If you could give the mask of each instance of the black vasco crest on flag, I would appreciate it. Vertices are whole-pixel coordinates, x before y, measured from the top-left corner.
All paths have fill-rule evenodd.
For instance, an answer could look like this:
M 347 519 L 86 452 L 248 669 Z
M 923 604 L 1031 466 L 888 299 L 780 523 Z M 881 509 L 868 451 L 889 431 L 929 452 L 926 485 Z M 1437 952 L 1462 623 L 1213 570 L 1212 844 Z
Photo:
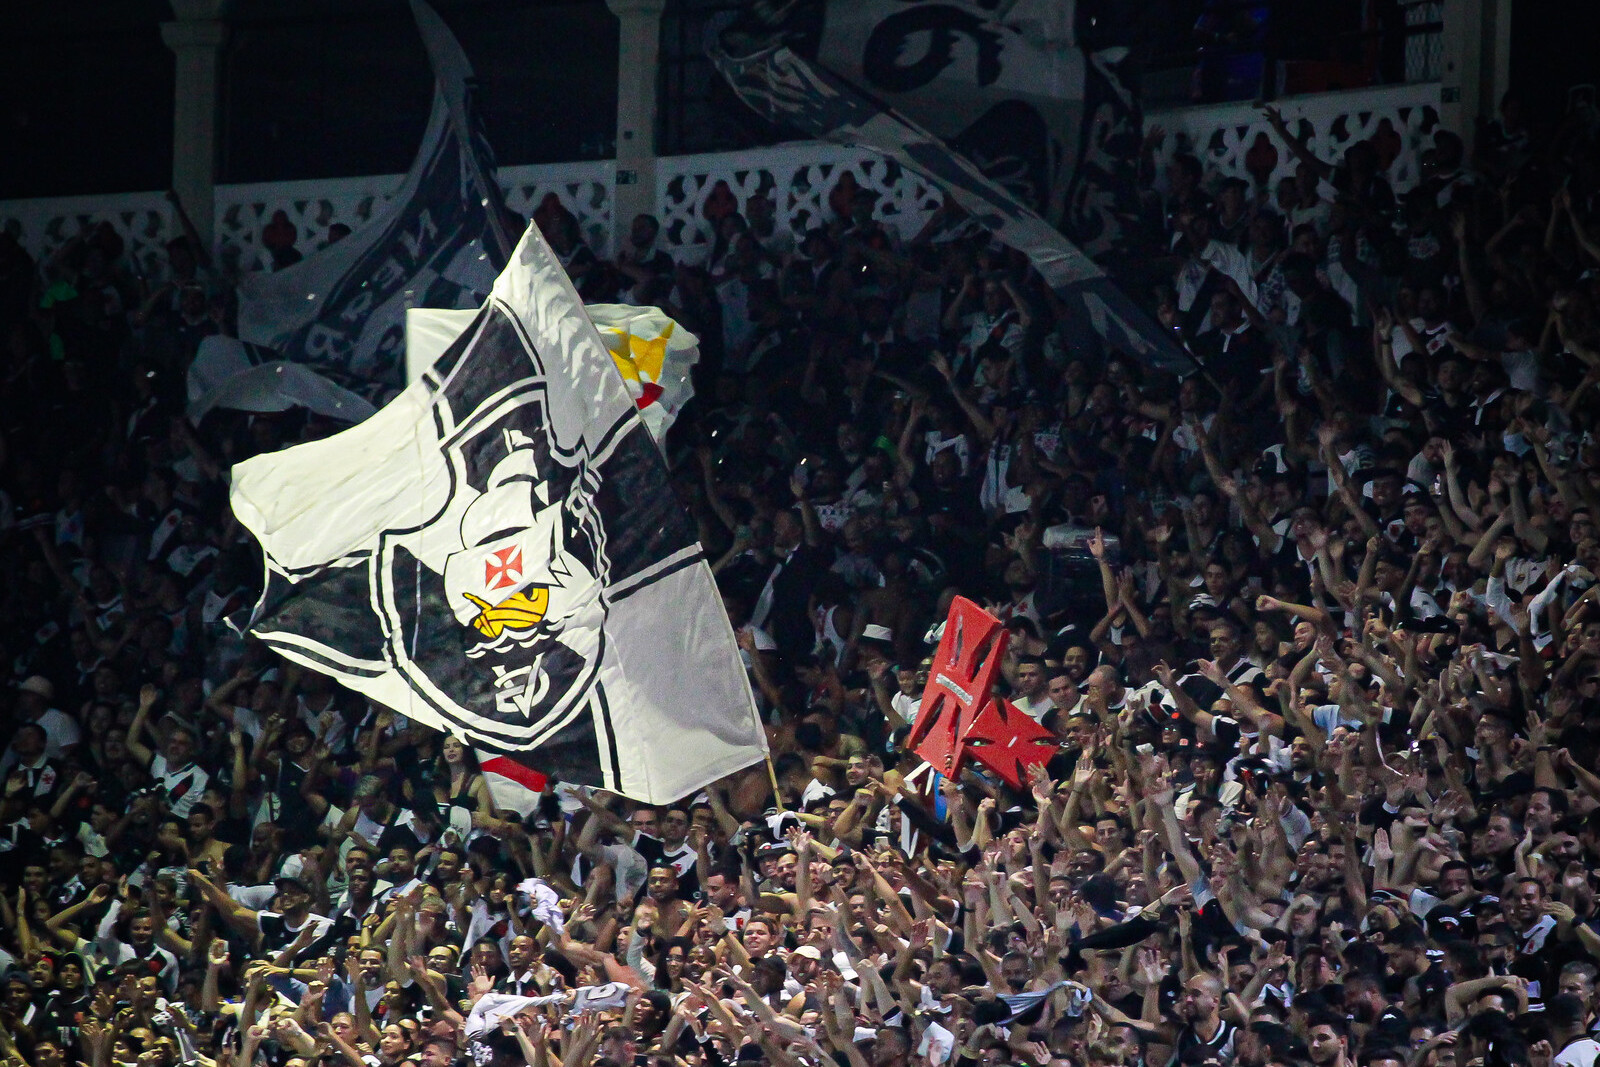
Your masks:
M 606 655 L 606 619 L 616 603 L 701 558 L 692 530 L 659 477 L 659 454 L 643 423 L 632 413 L 563 447 L 554 431 L 551 393 L 543 359 L 517 319 L 493 300 L 422 377 L 430 397 L 422 415 L 431 424 L 416 442 L 418 467 L 441 473 L 449 489 L 412 509 L 407 500 L 423 491 L 403 482 L 387 492 L 387 513 L 407 514 L 413 521 L 388 520 L 368 551 L 299 570 L 268 564 L 268 585 L 250 628 L 269 645 L 350 680 L 399 676 L 408 692 L 389 701 L 416 711 L 418 702 L 476 746 L 499 752 L 547 748 L 568 767 L 611 762 L 607 697 L 599 678 Z
M 262 545 L 267 585 L 244 627 L 279 655 L 337 680 L 418 726 L 450 733 L 482 753 L 505 756 L 561 781 L 595 785 L 659 804 L 759 760 L 765 737 L 731 630 L 688 514 L 674 494 L 664 457 L 558 260 L 530 225 L 486 302 L 465 327 L 452 319 L 453 342 L 394 400 L 356 427 L 235 465 L 228 498 L 239 521 Z
M 590 503 L 599 477 L 586 452 L 562 454 L 553 441 L 545 382 L 510 318 L 490 311 L 429 372 L 439 383 L 434 409 L 441 453 L 450 467 L 451 491 L 443 506 L 420 525 L 383 534 L 375 563 L 375 604 L 385 625 L 386 653 L 416 693 L 445 717 L 474 734 L 502 734 L 524 745 L 563 723 L 588 697 L 604 651 L 606 561 L 603 524 Z M 460 352 L 472 344 L 480 349 L 469 374 L 458 373 Z

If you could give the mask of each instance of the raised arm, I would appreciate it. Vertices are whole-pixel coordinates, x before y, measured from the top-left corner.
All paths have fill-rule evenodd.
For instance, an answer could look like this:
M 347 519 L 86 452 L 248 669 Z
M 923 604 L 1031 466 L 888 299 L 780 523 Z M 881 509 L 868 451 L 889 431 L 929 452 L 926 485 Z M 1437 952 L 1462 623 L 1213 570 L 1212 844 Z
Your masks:
M 1305 139 L 1297 136 L 1291 131 L 1278 108 L 1272 104 L 1262 108 L 1262 113 L 1273 130 L 1295 157 L 1308 166 L 1321 179 L 1326 180 L 1333 175 L 1333 165 L 1317 157 L 1310 149 Z
M 207 903 L 213 907 L 227 925 L 243 938 L 253 944 L 259 943 L 260 935 L 258 912 L 244 907 L 198 870 L 191 868 L 188 872 L 189 883 L 201 892 Z
M 152 684 L 145 684 L 140 690 L 138 706 L 134 719 L 127 730 L 126 743 L 127 751 L 142 765 L 147 768 L 153 763 L 155 753 L 144 741 L 145 735 L 150 728 L 149 715 L 160 694 L 156 686 Z

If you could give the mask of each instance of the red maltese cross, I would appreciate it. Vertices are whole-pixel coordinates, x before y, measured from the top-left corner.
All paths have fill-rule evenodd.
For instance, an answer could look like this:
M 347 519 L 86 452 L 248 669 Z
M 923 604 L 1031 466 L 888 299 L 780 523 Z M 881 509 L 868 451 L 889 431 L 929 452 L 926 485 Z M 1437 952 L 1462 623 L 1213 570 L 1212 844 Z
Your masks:
M 492 554 L 485 562 L 486 571 L 485 584 L 487 589 L 499 589 L 511 587 L 522 577 L 523 559 L 520 547 L 513 545 L 502 549 Z
M 975 759 L 1018 788 L 1029 765 L 1045 763 L 1057 750 L 1054 736 L 1007 702 L 995 700 L 992 695 L 1009 635 L 999 620 L 971 601 L 957 596 L 952 603 L 946 626 L 907 746 L 940 773 L 955 778 L 966 760 Z

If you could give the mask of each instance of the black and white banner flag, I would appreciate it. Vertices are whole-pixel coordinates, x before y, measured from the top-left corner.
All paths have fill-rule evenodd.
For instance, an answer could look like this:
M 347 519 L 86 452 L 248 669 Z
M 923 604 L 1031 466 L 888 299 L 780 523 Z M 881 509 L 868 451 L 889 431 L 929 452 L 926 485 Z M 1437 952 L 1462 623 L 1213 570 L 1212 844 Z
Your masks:
M 348 377 L 379 382 L 397 389 L 403 384 L 404 317 L 407 307 L 475 308 L 489 290 L 509 250 L 493 168 L 472 117 L 472 70 L 456 41 L 440 18 L 422 0 L 412 0 L 413 13 L 430 56 L 437 88 L 421 149 L 402 185 L 378 215 L 351 235 L 274 274 L 247 274 L 239 284 L 239 339 L 275 349 L 288 361 L 326 368 Z
M 772 121 L 787 124 L 822 140 L 871 149 L 920 174 L 943 189 L 999 240 L 1027 255 L 1044 280 L 1076 313 L 1074 319 L 1091 327 L 1106 343 L 1154 364 L 1179 372 L 1192 372 L 1195 363 L 1109 278 L 1102 268 L 1047 221 L 939 138 L 823 67 L 806 61 L 783 43 L 745 54 L 729 52 L 722 43 L 739 38 L 725 34 L 707 43 L 712 60 L 740 97 L 759 113 Z
M 535 765 L 555 779 L 601 786 L 654 804 L 673 800 L 761 759 L 766 745 L 732 632 L 691 523 L 669 488 L 663 457 L 563 269 L 535 228 L 528 229 L 473 323 L 420 378 L 374 416 L 344 433 L 248 461 L 233 469 L 232 509 L 265 550 L 268 579 L 249 628 L 272 648 L 426 725 L 452 733 L 482 751 L 515 755 L 537 751 Z
M 1139 213 L 1136 166 L 1143 125 L 1130 65 L 1132 54 L 1116 28 L 1126 22 L 1111 0 L 794 0 L 785 4 L 744 4 L 719 35 L 724 52 L 745 56 L 780 43 L 804 61 L 825 68 L 928 131 L 1095 257 L 1123 245 Z

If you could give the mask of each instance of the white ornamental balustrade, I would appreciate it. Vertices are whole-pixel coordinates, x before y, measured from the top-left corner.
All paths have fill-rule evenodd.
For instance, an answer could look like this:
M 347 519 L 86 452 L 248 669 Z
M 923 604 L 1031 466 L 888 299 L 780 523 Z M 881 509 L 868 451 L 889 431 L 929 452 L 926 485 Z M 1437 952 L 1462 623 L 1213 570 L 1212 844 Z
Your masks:
M 124 260 L 130 269 L 153 279 L 164 276 L 166 260 L 165 242 L 179 232 L 172 207 L 162 192 L 56 198 L 43 198 L 0 202 L 0 229 L 14 231 L 19 242 L 40 264 L 71 239 L 103 222 L 108 223 L 124 243 Z
M 717 219 L 728 207 L 743 212 L 750 198 L 759 195 L 773 200 L 777 225 L 798 237 L 832 217 L 828 197 L 848 173 L 857 185 L 879 194 L 873 215 L 908 238 L 916 233 L 942 201 L 942 194 L 929 182 L 871 151 L 809 142 L 738 152 L 660 158 L 657 163 L 657 207 L 662 226 L 661 245 L 677 259 L 693 263 L 703 262 L 716 239 L 708 208 Z
M 1412 188 L 1420 178 L 1420 158 L 1439 122 L 1440 93 L 1438 83 L 1420 83 L 1344 91 L 1283 99 L 1276 104 L 1291 131 L 1307 137 L 1308 148 L 1320 159 L 1337 163 L 1351 143 L 1370 139 L 1388 164 L 1387 177 L 1397 193 Z M 1180 147 L 1193 152 L 1204 166 L 1208 186 L 1230 176 L 1253 182 L 1252 169 L 1270 169 L 1269 188 L 1282 178 L 1292 176 L 1298 162 L 1288 148 L 1279 142 L 1260 109 L 1250 104 L 1235 103 L 1197 106 L 1147 113 L 1145 128 L 1162 127 L 1167 135 L 1156 156 L 1163 166 Z
M 549 196 L 553 196 L 575 216 L 584 239 L 598 256 L 609 257 L 613 249 L 615 164 L 611 160 L 559 164 L 499 167 L 497 178 L 504 192 L 507 208 L 529 218 Z
M 376 176 L 225 185 L 215 187 L 215 239 L 224 267 L 231 272 L 271 271 L 273 255 L 267 243 L 270 233 L 288 240 L 303 257 L 328 245 L 329 228 L 340 222 L 355 232 L 378 212 L 405 179 L 402 173 Z
M 797 237 L 831 217 L 829 195 L 845 177 L 878 194 L 874 215 L 909 238 L 942 201 L 938 188 L 869 151 L 815 143 L 795 143 L 759 150 L 662 158 L 657 163 L 656 212 L 663 225 L 661 247 L 684 262 L 703 262 L 715 238 L 707 210 L 745 210 L 751 195 L 771 197 L 778 224 Z M 293 231 L 294 246 L 303 256 L 323 247 L 335 222 L 359 231 L 401 185 L 403 175 L 218 186 L 214 230 L 219 258 L 226 269 L 270 270 L 268 231 L 281 210 L 274 237 Z M 1430 82 L 1285 99 L 1278 104 L 1291 128 L 1306 130 L 1313 153 L 1334 161 L 1356 140 L 1371 138 L 1391 161 L 1387 175 L 1398 192 L 1412 187 L 1419 178 L 1420 156 L 1438 122 L 1439 86 Z M 154 281 L 164 274 L 164 242 L 180 233 L 172 208 L 160 192 L 0 202 L 0 228 L 14 229 L 26 250 L 40 262 L 87 226 L 107 221 L 124 240 L 129 263 Z M 1252 165 L 1270 167 L 1270 182 L 1292 174 L 1297 161 L 1273 136 L 1259 111 L 1247 104 L 1222 104 L 1151 112 L 1146 121 L 1169 132 L 1159 155 L 1163 163 L 1181 143 L 1199 156 L 1211 182 L 1226 175 L 1250 179 Z M 527 217 L 551 194 L 576 216 L 583 236 L 600 256 L 612 254 L 615 235 L 631 221 L 615 218 L 614 163 L 600 161 L 499 168 L 508 206 Z

